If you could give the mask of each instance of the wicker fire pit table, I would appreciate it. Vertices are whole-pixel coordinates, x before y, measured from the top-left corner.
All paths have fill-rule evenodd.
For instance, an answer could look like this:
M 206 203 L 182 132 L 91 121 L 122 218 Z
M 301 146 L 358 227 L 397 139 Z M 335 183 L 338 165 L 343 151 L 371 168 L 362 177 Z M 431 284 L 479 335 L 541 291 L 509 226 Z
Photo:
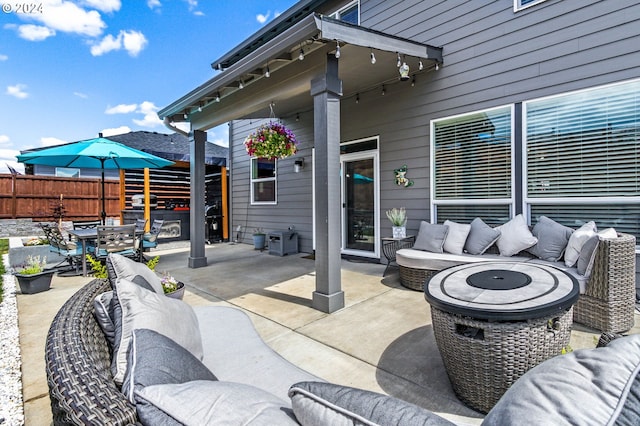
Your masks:
M 556 268 L 542 264 L 509 262 L 487 262 L 455 266 L 444 270 L 432 277 L 424 289 L 426 300 L 430 303 L 433 328 L 436 341 L 448 375 L 457 396 L 467 405 L 481 412 L 488 412 L 511 385 L 528 370 L 547 359 L 560 354 L 569 342 L 572 323 L 572 305 L 578 300 L 579 286 L 574 278 Z

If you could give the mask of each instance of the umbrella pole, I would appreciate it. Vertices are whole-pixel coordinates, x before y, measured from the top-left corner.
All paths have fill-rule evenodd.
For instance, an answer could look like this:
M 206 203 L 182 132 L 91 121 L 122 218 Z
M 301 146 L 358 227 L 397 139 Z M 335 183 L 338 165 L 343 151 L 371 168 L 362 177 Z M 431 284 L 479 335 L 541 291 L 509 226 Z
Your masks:
M 104 227 L 106 218 L 105 197 L 105 184 L 104 163 L 105 159 L 101 159 L 101 181 L 102 203 L 102 207 L 101 216 L 102 224 Z

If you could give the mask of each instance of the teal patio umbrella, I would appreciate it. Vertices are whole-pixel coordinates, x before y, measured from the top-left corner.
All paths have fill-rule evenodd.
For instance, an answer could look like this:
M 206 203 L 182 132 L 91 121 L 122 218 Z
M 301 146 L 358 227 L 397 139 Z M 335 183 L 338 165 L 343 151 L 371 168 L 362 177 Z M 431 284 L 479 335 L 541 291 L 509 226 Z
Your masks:
M 101 137 L 92 139 L 70 143 L 42 149 L 33 150 L 17 156 L 17 161 L 27 164 L 77 168 L 90 168 L 101 169 L 102 207 L 101 216 L 103 225 L 106 217 L 104 169 L 129 169 L 160 168 L 174 164 L 174 162 L 144 152 Z

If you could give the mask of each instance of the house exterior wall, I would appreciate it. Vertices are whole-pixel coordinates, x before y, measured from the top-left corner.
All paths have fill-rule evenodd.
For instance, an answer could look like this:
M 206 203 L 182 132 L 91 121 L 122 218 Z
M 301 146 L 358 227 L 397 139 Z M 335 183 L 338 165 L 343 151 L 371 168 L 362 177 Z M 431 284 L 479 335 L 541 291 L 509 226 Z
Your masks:
M 384 216 L 384 210 L 405 205 L 408 211 L 408 232 L 417 232 L 420 221 L 430 219 L 430 121 L 445 117 L 640 77 L 640 33 L 636 30 L 640 19 L 640 4 L 633 0 L 606 1 L 586 0 L 579 2 L 550 0 L 514 13 L 512 0 L 478 1 L 361 0 L 361 25 L 381 31 L 443 48 L 444 64 L 439 71 L 417 74 L 415 87 L 407 82 L 387 85 L 383 98 L 378 88 L 360 94 L 358 104 L 353 98 L 343 99 L 341 107 L 341 139 L 345 141 L 380 135 L 381 217 L 380 235 L 391 235 L 391 226 Z M 244 151 L 241 140 L 256 127 L 257 123 L 235 122 L 232 137 L 233 145 L 233 226 L 244 224 L 249 231 L 258 226 L 268 229 L 281 229 L 293 224 L 300 233 L 301 251 L 311 251 L 312 209 L 311 153 L 313 132 L 312 112 L 300 115 L 300 121 L 287 123 L 295 132 L 301 142 L 300 155 L 304 156 L 307 165 L 302 173 L 293 174 L 293 159 L 281 160 L 278 165 L 278 206 L 249 206 L 249 158 Z M 405 164 L 408 168 L 407 176 L 415 182 L 411 188 L 395 186 L 393 170 Z

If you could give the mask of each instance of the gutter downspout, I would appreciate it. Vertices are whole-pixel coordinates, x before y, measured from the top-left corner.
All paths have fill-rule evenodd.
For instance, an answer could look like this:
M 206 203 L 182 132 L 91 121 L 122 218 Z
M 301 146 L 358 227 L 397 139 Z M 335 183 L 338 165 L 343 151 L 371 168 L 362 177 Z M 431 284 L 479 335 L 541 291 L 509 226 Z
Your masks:
M 163 121 L 163 124 L 170 130 L 183 135 L 187 137 L 189 137 L 189 133 L 182 130 L 175 126 L 171 124 L 169 117 L 165 117 Z

